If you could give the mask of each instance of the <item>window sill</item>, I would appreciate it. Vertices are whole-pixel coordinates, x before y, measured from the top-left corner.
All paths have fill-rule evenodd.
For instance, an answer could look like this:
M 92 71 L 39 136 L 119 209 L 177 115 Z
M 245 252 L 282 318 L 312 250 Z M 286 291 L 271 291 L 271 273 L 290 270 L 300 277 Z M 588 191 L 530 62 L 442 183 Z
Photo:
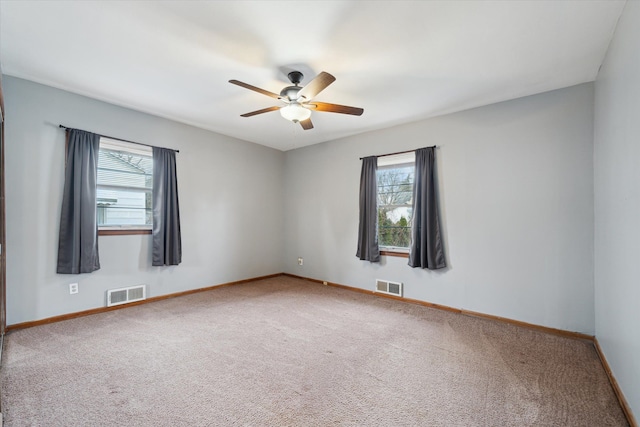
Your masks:
M 381 250 L 380 253 L 380 255 L 385 256 L 392 256 L 396 257 L 409 258 L 409 253 L 407 252 L 397 252 L 386 250 Z
M 152 229 L 98 229 L 98 236 L 106 236 L 127 235 L 143 235 L 152 234 Z

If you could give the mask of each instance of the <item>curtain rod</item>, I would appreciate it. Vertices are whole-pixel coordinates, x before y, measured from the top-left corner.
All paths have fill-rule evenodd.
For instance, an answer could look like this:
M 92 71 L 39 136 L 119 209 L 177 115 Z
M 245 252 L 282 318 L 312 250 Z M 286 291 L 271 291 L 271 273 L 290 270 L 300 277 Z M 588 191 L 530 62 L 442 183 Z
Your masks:
M 159 147 L 147 144 L 132 141 L 123 139 L 100 134 L 97 134 L 101 137 L 129 143 L 145 146 L 150 147 L 163 148 L 165 147 Z M 77 128 L 71 128 L 60 124 L 59 127 L 64 129 L 66 130 L 75 129 Z M 169 150 L 179 153 L 179 150 L 171 149 L 169 147 Z M 76 129 L 79 130 L 81 129 Z
M 391 153 L 373 156 L 368 156 L 371 157 L 376 157 L 376 158 L 389 156 L 403 154 L 413 152 L 414 152 L 418 149 L 413 149 L 415 150 L 409 150 L 398 152 Z M 360 157 L 360 160 L 364 159 L 366 157 Z M 434 145 L 433 148 L 438 148 L 438 147 Z M 427 148 L 431 148 L 429 147 L 424 147 Z

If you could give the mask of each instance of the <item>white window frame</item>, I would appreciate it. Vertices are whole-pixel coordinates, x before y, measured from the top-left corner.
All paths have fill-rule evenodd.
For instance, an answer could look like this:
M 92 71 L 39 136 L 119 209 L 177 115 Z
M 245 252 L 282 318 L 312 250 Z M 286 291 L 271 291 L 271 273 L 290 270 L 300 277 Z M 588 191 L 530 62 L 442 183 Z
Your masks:
M 415 167 L 415 153 L 413 150 L 412 152 L 380 157 L 377 160 L 378 170 L 391 169 L 408 166 L 412 166 Z M 385 252 L 405 254 L 408 255 L 410 252 L 410 246 L 404 247 L 379 245 L 381 251 Z M 406 207 L 412 207 L 412 204 L 407 204 Z M 379 207 L 377 205 L 376 212 L 378 214 Z M 376 193 L 377 195 L 378 185 L 376 185 Z M 412 229 L 412 221 L 409 228 Z M 415 168 L 414 170 L 414 180 L 415 178 Z M 415 180 L 413 184 L 415 186 Z
M 118 140 L 111 139 L 106 137 L 100 137 L 100 150 L 105 149 L 125 152 L 137 155 L 152 157 L 152 147 L 148 147 L 140 144 L 136 144 Z M 119 224 L 115 225 L 98 225 L 98 232 L 121 231 L 125 233 L 128 231 L 134 232 L 138 231 L 151 232 L 153 225 L 151 224 Z M 110 188 L 114 189 L 135 190 L 140 190 L 140 187 L 112 186 L 96 184 L 97 189 L 101 188 L 105 189 Z

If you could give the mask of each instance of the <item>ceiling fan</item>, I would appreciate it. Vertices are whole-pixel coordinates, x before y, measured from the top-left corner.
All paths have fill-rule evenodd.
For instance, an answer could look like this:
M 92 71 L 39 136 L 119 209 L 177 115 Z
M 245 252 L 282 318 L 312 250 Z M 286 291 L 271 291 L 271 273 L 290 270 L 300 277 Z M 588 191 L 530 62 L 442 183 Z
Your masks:
M 304 87 L 299 85 L 304 75 L 298 71 L 293 71 L 288 73 L 288 77 L 293 85 L 283 88 L 279 94 L 274 93 L 237 80 L 230 80 L 228 82 L 283 101 L 286 105 L 278 106 L 274 106 L 242 114 L 241 117 L 249 117 L 268 112 L 280 110 L 282 117 L 295 123 L 300 123 L 304 130 L 314 129 L 311 120 L 311 110 L 361 116 L 364 110 L 360 108 L 328 103 L 311 101 L 312 99 L 337 79 L 327 72 L 322 72 L 307 84 Z

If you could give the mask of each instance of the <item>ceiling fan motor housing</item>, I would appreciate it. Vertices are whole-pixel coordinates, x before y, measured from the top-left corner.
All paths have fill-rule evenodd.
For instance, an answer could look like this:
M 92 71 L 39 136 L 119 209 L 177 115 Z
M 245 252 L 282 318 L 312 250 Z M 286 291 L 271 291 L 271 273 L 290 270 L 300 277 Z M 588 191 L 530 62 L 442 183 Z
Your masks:
M 280 96 L 288 98 L 288 100 L 292 101 L 297 99 L 298 97 L 298 92 L 303 88 L 299 86 L 288 86 L 281 90 L 280 95 Z
M 291 82 L 295 86 L 289 86 L 282 89 L 280 93 L 280 97 L 285 97 L 291 101 L 296 100 L 298 97 L 297 93 L 303 88 L 298 85 L 304 77 L 301 72 L 297 71 L 292 71 L 288 73 L 288 77 Z

